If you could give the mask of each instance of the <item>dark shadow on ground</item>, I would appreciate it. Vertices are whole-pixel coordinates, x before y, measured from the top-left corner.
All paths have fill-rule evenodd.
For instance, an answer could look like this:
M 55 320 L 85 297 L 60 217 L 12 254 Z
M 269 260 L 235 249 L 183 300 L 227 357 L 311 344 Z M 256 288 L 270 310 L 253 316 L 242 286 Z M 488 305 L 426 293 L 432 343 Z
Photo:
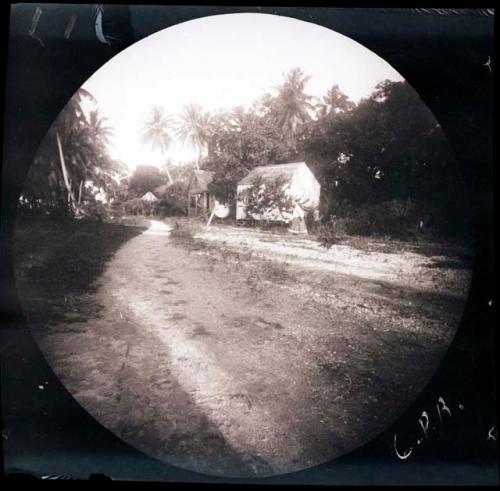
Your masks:
M 89 220 L 58 221 L 43 217 L 34 219 L 18 220 L 12 241 L 12 250 L 17 296 L 23 299 L 23 318 L 32 325 L 39 325 L 78 320 L 74 316 L 76 312 L 83 318 L 97 314 L 102 306 L 87 301 L 89 296 L 96 288 L 95 283 L 102 273 L 107 263 L 124 243 L 141 233 L 146 228 L 145 224 L 132 227 L 114 223 L 108 223 Z M 28 319 L 26 312 L 31 312 Z

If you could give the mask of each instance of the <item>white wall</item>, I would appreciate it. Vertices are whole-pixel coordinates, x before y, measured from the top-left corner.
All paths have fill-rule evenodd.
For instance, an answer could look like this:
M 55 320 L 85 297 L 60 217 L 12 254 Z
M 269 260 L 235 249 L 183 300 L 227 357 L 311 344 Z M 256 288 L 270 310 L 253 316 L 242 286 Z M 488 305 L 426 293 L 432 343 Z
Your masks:
M 306 165 L 302 165 L 295 172 L 291 183 L 290 190 L 291 195 L 301 203 L 304 201 L 305 207 L 313 209 L 319 207 L 320 186 L 312 173 Z

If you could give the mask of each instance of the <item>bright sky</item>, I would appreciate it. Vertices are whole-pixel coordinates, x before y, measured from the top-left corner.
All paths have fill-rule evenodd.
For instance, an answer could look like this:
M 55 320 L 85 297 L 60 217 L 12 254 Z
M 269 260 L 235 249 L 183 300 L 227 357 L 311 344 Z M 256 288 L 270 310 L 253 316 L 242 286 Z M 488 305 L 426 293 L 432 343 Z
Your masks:
M 137 165 L 160 165 L 162 158 L 140 142 L 141 129 L 154 105 L 162 106 L 169 115 L 176 116 L 188 102 L 197 102 L 206 110 L 229 109 L 239 105 L 247 107 L 265 92 L 273 91 L 283 81 L 283 74 L 298 66 L 311 77 L 305 92 L 321 98 L 332 85 L 337 84 L 354 102 L 368 95 L 377 83 L 385 79 L 404 80 L 385 60 L 351 39 L 318 25 L 282 16 L 246 13 L 211 16 L 183 23 L 156 33 L 140 41 L 119 54 L 97 71 L 83 86 L 92 93 L 98 102 L 98 107 L 115 131 L 111 155 L 127 164 L 131 170 Z M 193 159 L 197 152 L 177 141 L 167 153 L 174 163 L 181 163 Z

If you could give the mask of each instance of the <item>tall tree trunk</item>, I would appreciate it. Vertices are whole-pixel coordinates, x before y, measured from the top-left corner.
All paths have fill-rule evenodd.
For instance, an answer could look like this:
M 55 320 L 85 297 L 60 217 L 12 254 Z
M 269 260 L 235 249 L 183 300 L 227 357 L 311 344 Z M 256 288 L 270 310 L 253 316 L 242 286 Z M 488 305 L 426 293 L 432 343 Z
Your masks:
M 169 184 L 173 184 L 173 180 L 169 171 L 169 163 L 168 159 L 166 159 L 162 166 L 162 167 L 167 175 L 168 181 L 169 179 Z M 164 157 L 164 155 L 162 152 L 162 156 Z
M 74 207 L 76 201 L 73 192 L 71 188 L 71 183 L 68 177 L 67 169 L 65 163 L 59 132 L 56 132 L 56 137 L 58 148 L 62 173 L 67 192 L 68 196 L 68 202 L 70 205 L 70 207 Z
M 173 180 L 168 169 L 168 165 L 165 165 L 165 169 L 169 182 L 169 184 L 173 184 Z
M 207 142 L 207 156 L 209 160 L 212 160 L 214 156 L 214 140 L 212 136 Z
M 83 178 L 80 182 L 79 189 L 78 200 L 78 204 L 80 207 L 81 202 L 84 179 Z
M 199 170 L 200 170 L 200 166 L 202 158 L 202 149 L 200 145 L 199 149 L 198 156 L 196 163 L 196 169 Z

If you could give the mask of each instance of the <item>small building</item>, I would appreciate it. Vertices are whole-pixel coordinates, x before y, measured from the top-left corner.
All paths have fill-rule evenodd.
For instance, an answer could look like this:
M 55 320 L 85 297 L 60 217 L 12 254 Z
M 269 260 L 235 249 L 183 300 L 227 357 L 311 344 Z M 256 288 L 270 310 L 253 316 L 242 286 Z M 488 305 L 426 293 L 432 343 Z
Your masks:
M 159 199 L 151 192 L 149 191 L 143 195 L 140 199 L 144 204 L 143 210 L 142 214 L 146 213 L 149 215 L 155 215 L 157 211 L 157 207 L 159 202 Z
M 158 199 L 152 192 L 148 191 L 148 192 L 144 194 L 141 198 L 142 201 L 149 203 L 154 203 L 159 201 Z
M 189 181 L 188 188 L 188 216 L 195 216 L 202 215 L 207 216 L 212 210 L 215 205 L 215 196 L 209 191 L 209 186 L 213 178 L 213 172 L 202 170 L 195 170 Z
M 236 220 L 241 220 L 249 218 L 258 220 L 264 218 L 279 221 L 290 221 L 292 217 L 285 214 L 276 214 L 271 217 L 267 217 L 247 216 L 245 203 L 241 197 L 244 191 L 253 186 L 258 179 L 265 185 L 266 181 L 270 183 L 279 179 L 283 181 L 289 196 L 297 200 L 306 212 L 312 212 L 319 208 L 321 186 L 320 184 L 305 162 L 292 163 L 262 166 L 255 167 L 252 171 L 237 184 Z

